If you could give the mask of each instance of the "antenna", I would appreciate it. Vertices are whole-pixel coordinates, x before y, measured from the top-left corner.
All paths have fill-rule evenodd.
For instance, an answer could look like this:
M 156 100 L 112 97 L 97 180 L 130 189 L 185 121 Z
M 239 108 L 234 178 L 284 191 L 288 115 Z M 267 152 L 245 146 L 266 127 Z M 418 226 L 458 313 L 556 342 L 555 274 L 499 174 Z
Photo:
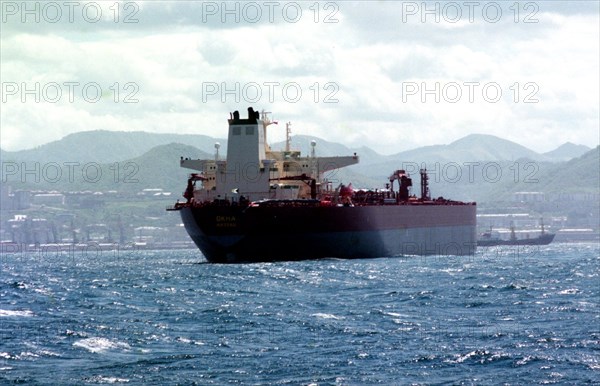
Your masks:
M 263 120 L 266 126 L 267 126 L 272 123 L 270 117 L 269 119 L 269 114 L 272 114 L 272 112 L 265 111 L 264 108 L 261 112 L 261 120 Z

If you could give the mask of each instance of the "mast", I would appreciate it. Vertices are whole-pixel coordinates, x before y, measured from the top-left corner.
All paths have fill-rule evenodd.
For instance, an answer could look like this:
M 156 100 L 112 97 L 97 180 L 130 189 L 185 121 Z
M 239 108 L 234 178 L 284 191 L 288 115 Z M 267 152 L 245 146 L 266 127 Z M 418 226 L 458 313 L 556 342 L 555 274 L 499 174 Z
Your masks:
M 541 223 L 541 234 L 544 235 L 545 233 L 543 218 L 543 217 L 540 219 Z
M 219 142 L 217 142 L 214 144 L 215 152 L 215 161 L 218 161 L 219 159 L 219 152 L 220 146 L 221 146 Z
M 424 200 L 429 200 L 430 198 L 430 194 L 428 184 L 428 179 L 427 170 L 425 169 L 420 169 L 421 185 L 421 199 Z
M 271 151 L 271 149 L 267 141 L 267 127 L 270 125 L 274 124 L 278 124 L 278 121 L 272 121 L 268 114 L 272 114 L 272 112 L 268 112 L 263 109 L 260 114 L 261 119 L 263 122 L 263 129 L 264 143 L 265 151 Z
M 317 143 L 315 140 L 311 140 L 310 144 L 311 146 L 311 158 L 310 162 L 311 170 L 311 177 L 314 179 L 318 179 L 319 175 L 318 174 L 317 166 L 316 151 L 316 147 Z M 317 181 L 320 182 L 322 181 Z
M 287 122 L 286 125 L 286 141 L 285 150 L 286 152 L 290 152 L 291 146 L 291 122 Z

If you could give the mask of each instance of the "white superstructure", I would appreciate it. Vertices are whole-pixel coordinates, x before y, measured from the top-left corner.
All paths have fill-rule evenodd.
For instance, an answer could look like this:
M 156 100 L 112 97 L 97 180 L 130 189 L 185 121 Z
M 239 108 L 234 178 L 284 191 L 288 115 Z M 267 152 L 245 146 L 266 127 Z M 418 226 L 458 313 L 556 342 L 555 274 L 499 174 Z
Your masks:
M 286 199 L 309 198 L 314 195 L 314 187 L 311 195 L 311 183 L 318 188 L 328 181 L 322 181 L 322 176 L 325 172 L 358 163 L 359 159 L 357 155 L 337 157 L 316 157 L 313 144 L 313 151 L 310 157 L 301 157 L 300 152 L 290 150 L 288 145 L 284 151 L 271 151 L 266 139 L 267 127 L 272 124 L 265 112 L 261 114 L 249 107 L 247 119 L 240 119 L 238 111 L 230 114 L 226 161 L 219 160 L 217 155 L 214 160 L 194 160 L 186 158 L 181 159 L 180 166 L 198 171 L 193 193 L 193 200 L 197 202 L 211 201 L 218 199 L 236 202 L 242 199 L 253 201 L 264 199 Z

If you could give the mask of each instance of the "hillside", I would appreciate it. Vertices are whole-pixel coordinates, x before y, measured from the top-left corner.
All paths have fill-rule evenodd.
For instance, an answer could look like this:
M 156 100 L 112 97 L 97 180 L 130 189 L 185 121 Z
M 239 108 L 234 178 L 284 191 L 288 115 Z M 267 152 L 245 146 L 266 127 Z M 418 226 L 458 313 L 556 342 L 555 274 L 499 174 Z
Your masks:
M 180 156 L 205 159 L 213 156 L 192 146 L 175 143 L 155 147 L 138 157 L 119 162 L 104 163 L 90 162 L 81 162 L 74 166 L 70 172 L 66 168 L 62 168 L 62 174 L 57 182 L 54 178 L 56 168 L 49 168 L 46 175 L 41 168 L 37 182 L 34 174 L 23 175 L 18 173 L 14 175 L 7 175 L 6 182 L 13 189 L 64 191 L 68 192 L 87 191 L 97 192 L 116 191 L 123 193 L 135 194 L 145 189 L 160 188 L 166 191 L 178 192 L 183 190 L 190 170 L 179 167 Z
M 540 187 L 545 191 L 556 192 L 565 192 L 567 193 L 576 191 L 581 192 L 583 191 L 592 193 L 593 192 L 598 193 L 600 186 L 600 145 L 594 149 L 590 150 L 579 157 L 571 160 L 561 165 L 561 167 L 553 168 L 540 178 Z
M 562 163 L 530 161 L 526 160 L 483 162 L 473 168 L 472 179 L 468 167 L 461 167 L 459 172 L 455 174 L 455 167 L 448 167 L 444 173 L 444 165 L 430 172 L 430 182 L 432 195 L 436 196 L 443 192 L 444 196 L 464 200 L 472 200 L 480 202 L 505 201 L 511 201 L 513 193 L 523 191 L 529 191 L 542 192 L 547 194 L 592 193 L 598 194 L 600 187 L 600 147 L 589 151 L 580 157 Z M 455 179 L 456 175 L 460 175 L 460 179 Z
M 171 143 L 180 143 L 192 146 L 205 152 L 213 154 L 214 148 L 214 143 L 218 141 L 225 144 L 226 139 L 218 139 L 203 135 L 181 134 L 159 134 L 135 131 L 131 132 L 121 132 L 102 130 L 95 130 L 76 133 L 68 135 L 60 140 L 51 142 L 32 149 L 13 152 L 2 151 L 2 159 L 8 161 L 68 162 L 89 162 L 108 163 L 126 160 L 138 157 L 149 151 L 154 147 Z
M 521 158 L 525 158 L 538 161 L 549 160 L 544 156 L 539 154 L 521 145 L 492 135 L 476 134 L 472 134 L 455 141 L 447 145 L 437 145 L 420 148 L 399 153 L 392 158 L 415 162 L 427 161 L 452 162 L 464 163 L 463 162 L 516 160 Z
M 523 158 L 538 161 L 560 162 L 577 157 L 590 150 L 587 146 L 567 143 L 550 152 L 540 154 L 516 143 L 492 135 L 472 134 L 446 145 L 425 146 L 391 155 L 382 155 L 367 147 L 351 148 L 341 144 L 324 140 L 313 136 L 298 135 L 292 137 L 292 148 L 298 150 L 307 156 L 311 151 L 310 141 L 317 141 L 316 153 L 321 156 L 343 155 L 357 153 L 361 158 L 361 165 L 353 168 L 358 172 L 368 172 L 360 167 L 366 165 L 375 165 L 387 170 L 391 164 L 396 165 L 400 162 L 467 162 L 501 160 L 515 160 Z M 192 146 L 208 154 L 214 154 L 214 142 L 221 142 L 221 154 L 225 155 L 227 140 L 199 134 L 176 134 L 164 133 L 160 134 L 136 131 L 132 132 L 124 132 L 101 130 L 95 130 L 71 134 L 59 140 L 48 143 L 32 149 L 16 151 L 7 151 L 0 149 L 0 155 L 4 161 L 71 162 L 89 162 L 108 163 L 137 158 L 157 146 L 173 143 L 180 143 Z M 271 144 L 273 149 L 282 150 L 285 145 L 284 141 Z
M 137 191 L 148 188 L 162 188 L 167 191 L 171 191 L 178 194 L 184 190 L 188 176 L 192 171 L 188 169 L 180 168 L 179 163 L 180 157 L 187 157 L 195 159 L 205 159 L 212 158 L 213 156 L 192 146 L 175 143 L 158 146 L 152 149 L 141 156 L 121 163 L 123 170 L 128 163 L 139 166 L 139 171 L 134 178 L 138 180 L 132 190 Z M 126 182 L 122 179 L 121 184 L 126 186 Z
M 513 142 L 489 135 L 470 135 L 446 145 L 427 146 L 389 156 L 379 154 L 368 147 L 355 148 L 309 136 L 293 136 L 292 148 L 300 150 L 305 155 L 310 154 L 312 140 L 317 141 L 316 156 L 350 155 L 356 152 L 360 157 L 360 164 L 327 173 L 325 177 L 335 184 L 352 182 L 358 188 L 383 188 L 393 170 L 404 168 L 412 174 L 416 193 L 418 189 L 418 169 L 425 166 L 429 170 L 432 195 L 464 200 L 488 201 L 510 198 L 515 191 L 542 191 L 546 192 L 597 191 L 599 171 L 598 148 L 567 162 L 552 162 L 552 158 L 567 152 L 579 151 L 585 147 L 565 145 L 552 154 L 541 155 Z M 214 142 L 221 142 L 222 156 L 227 142 L 202 135 L 157 134 L 138 132 L 94 131 L 74 134 L 35 149 L 16 152 L 2 152 L 2 161 L 25 162 L 25 168 L 32 169 L 31 161 L 43 160 L 45 166 L 55 161 L 59 166 L 66 162 L 78 162 L 74 180 L 68 180 L 65 167 L 61 181 L 51 181 L 53 169 L 48 169 L 50 174 L 35 182 L 35 176 L 16 173 L 7 177 L 5 182 L 13 189 L 72 191 L 103 191 L 114 190 L 125 193 L 137 193 L 144 189 L 161 188 L 179 195 L 185 184 L 189 170 L 178 167 L 180 157 L 207 159 L 213 158 Z M 272 144 L 273 149 L 284 149 L 284 142 Z M 85 171 L 90 175 L 82 175 L 84 167 L 88 164 L 92 167 Z M 100 168 L 99 177 L 95 178 L 96 168 Z M 15 167 L 24 168 L 22 162 Z M 176 142 L 161 143 L 170 139 Z
M 544 153 L 542 154 L 556 162 L 567 161 L 579 157 L 593 149 L 589 147 L 584 145 L 577 145 L 570 142 L 567 142 L 552 151 Z

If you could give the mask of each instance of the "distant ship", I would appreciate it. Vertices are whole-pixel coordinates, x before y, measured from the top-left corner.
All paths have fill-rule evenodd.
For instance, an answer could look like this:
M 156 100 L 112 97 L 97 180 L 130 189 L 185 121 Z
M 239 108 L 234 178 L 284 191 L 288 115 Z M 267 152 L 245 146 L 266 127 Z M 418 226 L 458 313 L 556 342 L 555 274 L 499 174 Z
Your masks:
M 541 233 L 536 237 L 529 237 L 529 233 L 525 238 L 517 238 L 516 236 L 514 224 L 511 224 L 510 230 L 511 234 L 509 239 L 504 239 L 500 238 L 499 233 L 493 231 L 490 226 L 490 230 L 481 235 L 477 242 L 477 246 L 488 246 L 511 245 L 548 245 L 554 240 L 555 234 L 545 232 L 543 221 L 541 223 Z
M 321 258 L 368 258 L 405 255 L 472 255 L 476 249 L 476 203 L 430 198 L 426 169 L 421 170 L 421 197 L 410 194 L 413 179 L 403 170 L 395 170 L 383 189 L 353 189 L 351 184 L 343 185 L 323 177 L 325 173 L 360 162 L 358 155 L 331 157 L 316 157 L 316 141 L 311 142 L 311 156 L 301 156 L 300 152 L 290 149 L 290 123 L 286 125 L 286 145 L 283 151 L 272 151 L 266 140 L 268 126 L 277 123 L 270 120 L 267 113 L 248 108 L 248 118 L 242 119 L 238 111 L 230 114 L 226 161 L 219 158 L 219 143 L 215 144 L 215 159 L 197 160 L 182 157 L 179 166 L 195 170 L 189 177 L 184 195 L 185 201 L 167 209 L 179 211 L 187 232 L 209 262 L 224 263 L 316 259 Z

